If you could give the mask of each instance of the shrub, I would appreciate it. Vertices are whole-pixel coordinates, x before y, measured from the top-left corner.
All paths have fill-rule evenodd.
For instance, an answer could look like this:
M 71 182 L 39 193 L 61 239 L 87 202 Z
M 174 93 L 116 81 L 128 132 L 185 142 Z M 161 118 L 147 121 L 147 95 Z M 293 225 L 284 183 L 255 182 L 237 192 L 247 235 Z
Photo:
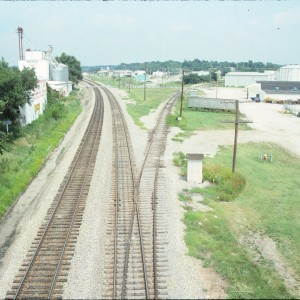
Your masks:
M 46 118 L 52 118 L 56 120 L 57 120 L 63 117 L 64 116 L 64 112 L 65 108 L 63 103 L 56 101 L 57 102 L 52 102 L 47 108 L 45 112 Z
M 216 184 L 216 188 L 219 201 L 230 201 L 237 197 L 241 193 L 244 188 L 246 184 L 246 180 L 241 174 L 237 173 L 232 173 L 230 169 L 224 166 L 213 164 L 206 165 L 206 163 L 203 167 L 203 177 L 204 179 Z

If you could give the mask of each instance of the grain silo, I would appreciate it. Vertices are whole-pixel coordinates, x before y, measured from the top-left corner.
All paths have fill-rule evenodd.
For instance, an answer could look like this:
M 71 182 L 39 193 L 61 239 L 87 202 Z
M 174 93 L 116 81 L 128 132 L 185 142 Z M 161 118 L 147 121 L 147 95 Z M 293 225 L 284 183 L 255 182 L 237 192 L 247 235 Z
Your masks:
M 59 64 L 52 64 L 51 67 L 51 80 L 54 81 L 67 82 L 69 81 L 68 70 L 68 66 L 61 63 L 57 63 Z

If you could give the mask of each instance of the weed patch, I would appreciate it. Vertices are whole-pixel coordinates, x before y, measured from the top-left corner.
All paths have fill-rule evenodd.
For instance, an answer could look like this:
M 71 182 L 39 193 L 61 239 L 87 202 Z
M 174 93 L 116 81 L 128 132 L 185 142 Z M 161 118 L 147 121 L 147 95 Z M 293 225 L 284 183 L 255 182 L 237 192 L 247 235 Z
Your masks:
M 80 102 L 74 91 L 73 94 L 61 101 L 56 101 L 48 106 L 44 114 L 30 124 L 20 129 L 20 138 L 15 140 L 10 146 L 9 151 L 0 156 L 0 167 L 1 171 L 0 178 L 0 218 L 4 215 L 8 208 L 14 201 L 25 189 L 30 182 L 32 177 L 36 175 L 49 154 L 59 143 L 79 114 L 81 110 Z

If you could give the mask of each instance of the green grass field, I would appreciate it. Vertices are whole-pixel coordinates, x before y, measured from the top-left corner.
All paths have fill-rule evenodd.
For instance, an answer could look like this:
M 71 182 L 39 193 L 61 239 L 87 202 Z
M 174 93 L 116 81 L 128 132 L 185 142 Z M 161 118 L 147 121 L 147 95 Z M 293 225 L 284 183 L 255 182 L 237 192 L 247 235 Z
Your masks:
M 169 115 L 167 119 L 168 126 L 175 126 L 180 128 L 184 131 L 176 135 L 173 139 L 175 141 L 181 141 L 185 138 L 189 137 L 194 134 L 195 130 L 213 130 L 234 129 L 234 124 L 228 123 L 222 123 L 222 121 L 228 120 L 235 121 L 235 112 L 216 111 L 202 110 L 197 110 L 188 108 L 187 103 L 187 98 L 185 95 L 183 102 L 182 116 L 182 120 L 180 121 L 177 119 L 180 114 L 180 99 L 176 104 L 176 108 L 174 113 Z M 246 124 L 242 124 L 238 126 L 240 130 L 250 130 L 251 128 Z M 199 97 L 205 93 L 198 91 Z M 241 115 L 240 119 L 243 119 L 243 115 Z
M 198 188 L 185 193 L 185 199 L 189 199 L 194 194 L 200 193 L 205 197 L 204 203 L 213 208 L 212 212 L 203 212 L 185 211 L 185 222 L 187 226 L 185 239 L 189 249 L 189 254 L 204 260 L 205 265 L 212 266 L 224 277 L 228 284 L 228 298 L 288 298 L 299 297 L 293 289 L 289 290 L 285 285 L 282 278 L 275 269 L 273 262 L 266 258 L 260 252 L 255 243 L 245 244 L 240 243 L 241 238 L 257 234 L 263 237 L 268 237 L 275 241 L 284 263 L 298 281 L 299 289 L 300 269 L 300 204 L 299 199 L 300 187 L 298 178 L 300 177 L 300 161 L 298 157 L 273 144 L 260 144 L 250 143 L 238 145 L 237 170 L 246 180 L 246 185 L 244 189 L 235 199 L 228 202 L 220 201 L 220 189 L 218 185 L 203 189 Z M 220 153 L 214 158 L 205 158 L 204 165 L 208 168 L 215 164 L 231 168 L 232 152 L 232 147 L 221 147 Z M 273 164 L 269 161 L 258 161 L 258 151 L 273 155 Z M 226 185 L 224 189 L 231 190 Z M 178 197 L 182 201 L 182 194 Z
M 156 109 L 162 102 L 166 101 L 169 97 L 175 90 L 171 88 L 152 88 L 146 89 L 146 100 L 144 100 L 144 89 L 131 89 L 130 93 L 128 94 L 129 98 L 133 99 L 135 102 L 135 104 L 127 104 L 127 111 L 132 117 L 136 125 L 143 127 L 143 125 L 140 119 L 143 116 L 147 116 L 151 111 Z
M 0 178 L 0 219 L 18 196 L 23 192 L 32 179 L 37 173 L 50 153 L 59 143 L 79 114 L 81 110 L 80 101 L 77 95 L 77 92 L 73 92 L 73 96 L 65 97 L 59 112 L 54 109 L 47 111 L 31 124 L 22 128 L 22 136 L 11 145 L 9 151 L 0 156 L 0 167 L 1 171 Z

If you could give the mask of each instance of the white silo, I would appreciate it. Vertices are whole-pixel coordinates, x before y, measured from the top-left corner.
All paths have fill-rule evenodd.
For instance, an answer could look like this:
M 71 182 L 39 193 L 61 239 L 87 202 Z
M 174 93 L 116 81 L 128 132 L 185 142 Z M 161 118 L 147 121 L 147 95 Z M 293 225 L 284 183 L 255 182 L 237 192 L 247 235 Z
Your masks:
M 51 67 L 51 79 L 54 81 L 58 81 L 67 82 L 69 81 L 68 70 L 68 66 L 67 66 L 63 64 L 59 63 L 56 65 L 52 64 Z

